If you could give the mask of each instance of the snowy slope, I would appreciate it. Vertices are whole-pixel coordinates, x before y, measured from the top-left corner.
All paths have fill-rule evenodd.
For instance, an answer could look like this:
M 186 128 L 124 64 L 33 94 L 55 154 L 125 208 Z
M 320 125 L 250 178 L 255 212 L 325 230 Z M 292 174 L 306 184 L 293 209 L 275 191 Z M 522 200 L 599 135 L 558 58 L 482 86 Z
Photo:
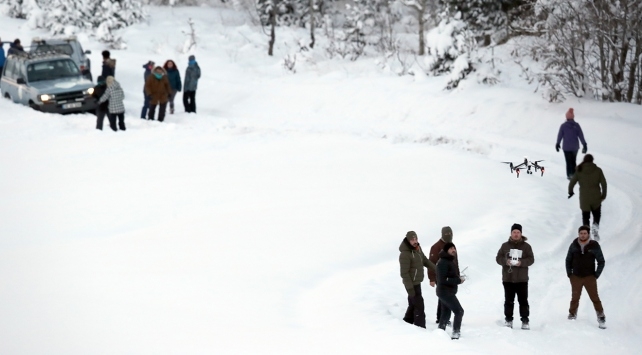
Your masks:
M 642 238 L 642 134 L 642 107 L 574 99 L 562 104 L 548 104 L 522 80 L 505 47 L 498 49 L 502 83 L 489 88 L 470 80 L 453 92 L 443 91 L 445 78 L 402 77 L 378 68 L 374 58 L 352 62 L 326 59 L 319 48 L 293 75 L 281 68 L 281 60 L 307 32 L 279 28 L 275 57 L 266 56 L 267 37 L 238 11 L 206 8 L 152 9 L 149 23 L 124 30 L 130 49 L 111 53 L 117 60 L 117 78 L 126 90 L 127 132 L 96 131 L 92 115 L 59 116 L 40 113 L 0 100 L 0 325 L 0 354 L 390 354 L 428 351 L 449 354 L 489 354 L 519 352 L 523 354 L 634 354 L 642 345 L 642 284 L 640 251 Z M 556 134 L 568 107 L 573 107 L 598 165 L 603 168 L 610 187 L 603 207 L 602 244 L 607 263 L 599 284 L 609 329 L 599 330 L 588 295 L 583 294 L 577 322 L 566 321 L 571 290 L 563 268 L 566 251 L 581 222 L 577 196 L 568 201 L 563 155 L 554 151 Z M 469 281 L 460 287 L 459 297 L 465 311 L 461 340 L 454 342 L 432 323 L 437 300 L 432 289 L 425 283 L 428 330 L 417 329 L 401 321 L 406 303 L 398 269 L 398 247 L 407 230 L 416 230 L 425 249 L 437 240 L 444 224 L 453 228 L 462 266 L 468 266 Z M 200 44 L 194 53 L 203 71 L 197 96 L 198 115 L 186 115 L 180 108 L 162 124 L 138 119 L 142 99 L 142 64 L 151 59 L 159 63 L 174 58 L 183 73 L 189 53 L 182 53 L 188 16 L 195 21 Z M 530 271 L 531 332 L 499 327 L 504 315 L 500 269 L 493 259 L 515 221 L 522 224 L 537 259 Z M 546 176 L 514 176 L 501 161 L 522 159 L 545 159 Z M 20 21 L 2 17 L 1 38 L 37 36 Z M 86 49 L 91 49 L 94 75 L 99 74 L 101 44 L 84 39 Z

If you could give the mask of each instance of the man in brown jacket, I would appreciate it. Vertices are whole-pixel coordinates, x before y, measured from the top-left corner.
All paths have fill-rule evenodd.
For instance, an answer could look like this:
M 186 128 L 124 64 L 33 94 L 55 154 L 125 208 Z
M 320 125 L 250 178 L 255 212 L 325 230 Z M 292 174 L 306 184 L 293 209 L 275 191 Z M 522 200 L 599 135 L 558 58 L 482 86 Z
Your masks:
M 419 244 L 417 234 L 413 231 L 408 231 L 399 248 L 400 253 L 399 257 L 400 269 L 401 278 L 408 295 L 408 307 L 403 320 L 411 324 L 424 328 L 426 327 L 424 305 L 424 301 L 421 290 L 421 283 L 424 278 L 424 272 L 423 267 L 429 268 L 434 272 L 435 266 L 424 254 Z
M 522 235 L 522 226 L 519 224 L 513 224 L 511 228 L 511 235 L 508 241 L 502 244 L 496 256 L 496 262 L 502 266 L 502 278 L 505 294 L 505 301 L 504 305 L 505 321 L 506 326 L 512 328 L 513 324 L 514 298 L 516 294 L 518 299 L 520 315 L 522 323 L 522 329 L 526 330 L 530 329 L 529 324 L 528 283 L 529 278 L 528 273 L 528 267 L 534 263 L 534 257 L 531 246 L 526 242 L 527 238 Z
M 149 121 L 154 119 L 156 107 L 160 105 L 158 119 L 158 121 L 162 122 L 165 116 L 167 104 L 171 93 L 171 87 L 165 71 L 162 67 L 157 66 L 148 77 L 145 83 L 145 92 L 150 98 L 150 106 L 148 116 Z
M 446 226 L 441 229 L 441 238 L 431 247 L 429 257 L 430 262 L 436 265 L 440 258 L 439 254 L 447 243 L 452 243 L 453 239 L 453 233 L 451 227 Z M 428 271 L 428 275 L 430 282 L 430 287 L 435 287 L 436 283 L 436 272 L 430 269 Z M 439 323 L 441 315 L 441 301 L 438 301 L 437 312 L 437 318 L 436 323 Z M 454 262 L 457 271 L 457 275 L 460 276 L 460 274 L 457 254 L 455 254 L 454 258 Z

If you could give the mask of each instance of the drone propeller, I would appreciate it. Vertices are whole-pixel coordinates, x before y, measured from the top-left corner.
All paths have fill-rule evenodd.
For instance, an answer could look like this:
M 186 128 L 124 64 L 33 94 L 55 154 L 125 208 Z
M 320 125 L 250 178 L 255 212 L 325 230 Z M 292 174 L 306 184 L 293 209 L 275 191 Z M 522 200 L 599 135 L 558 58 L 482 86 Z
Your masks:
M 513 163 L 511 162 L 501 162 L 505 164 L 509 164 L 511 172 L 512 173 L 514 169 Z

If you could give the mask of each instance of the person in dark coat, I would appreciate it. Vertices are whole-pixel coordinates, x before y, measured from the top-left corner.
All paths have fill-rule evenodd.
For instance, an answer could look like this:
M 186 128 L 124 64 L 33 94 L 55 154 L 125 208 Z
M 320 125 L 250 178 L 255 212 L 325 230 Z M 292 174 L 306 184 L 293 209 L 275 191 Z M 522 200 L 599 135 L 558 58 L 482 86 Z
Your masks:
M 195 96 L 199 79 L 201 75 L 201 71 L 199 66 L 195 59 L 195 55 L 190 55 L 185 75 L 183 100 L 185 111 L 189 113 L 191 112 L 196 113 L 196 109 Z
M 452 242 L 453 238 L 453 232 L 450 226 L 444 226 L 441 231 L 441 238 L 431 247 L 429 256 L 429 260 L 435 264 L 439 261 L 440 254 L 445 244 Z M 429 269 L 428 274 L 430 282 L 430 287 L 435 287 L 436 283 L 436 273 Z M 438 301 L 437 310 L 437 317 L 436 323 L 439 323 L 441 315 L 441 303 L 442 302 Z M 454 260 L 455 264 L 457 267 L 457 273 L 459 276 L 459 267 L 457 255 L 455 255 Z
M 601 204 L 605 199 L 607 195 L 607 183 L 602 170 L 594 164 L 594 157 L 590 154 L 586 154 L 583 159 L 583 162 L 577 167 L 576 172 L 571 179 L 568 188 L 568 198 L 571 198 L 574 194 L 573 190 L 576 183 L 580 184 L 579 197 L 580 207 L 582 214 L 583 225 L 589 226 L 591 213 L 593 216 L 592 235 L 595 240 L 599 240 L 599 226 L 601 219 Z
M 565 155 L 567 178 L 570 180 L 575 172 L 577 153 L 579 149 L 579 140 L 583 145 L 582 152 L 584 155 L 587 151 L 587 145 L 580 125 L 574 121 L 574 109 L 570 107 L 566 114 L 566 122 L 561 125 L 558 132 L 556 147 L 558 153 L 561 147 Z M 559 146 L 561 142 L 563 146 Z
M 21 43 L 20 39 L 15 39 L 13 43 L 10 44 L 10 47 L 8 51 L 7 52 L 7 56 L 14 54 L 18 54 L 20 52 L 24 52 L 24 49 Z
M 102 52 L 103 61 L 101 77 L 102 75 L 105 79 L 106 78 L 110 76 L 115 77 L 115 72 L 116 60 L 111 58 L 110 55 L 110 51 L 106 50 Z
M 424 267 L 435 270 L 435 266 L 424 254 L 419 244 L 417 234 L 413 231 L 409 231 L 406 235 L 399 247 L 400 255 L 399 254 L 400 275 L 408 296 L 408 306 L 403 320 L 408 323 L 424 328 L 426 327 L 424 304 L 424 300 L 422 295 L 421 284 L 424 278 Z
M 496 261 L 502 268 L 502 278 L 505 294 L 504 312 L 505 316 L 505 326 L 512 328 L 513 322 L 514 301 L 516 294 L 519 304 L 519 310 L 522 323 L 522 329 L 530 329 L 529 322 L 529 317 L 530 311 L 528 301 L 528 269 L 534 262 L 534 255 L 526 237 L 522 235 L 522 226 L 519 224 L 513 224 L 511 228 L 511 235 L 508 241 L 502 244 L 496 256 Z
M 97 105 L 96 110 L 97 123 L 96 124 L 96 129 L 101 130 L 103 129 L 103 124 L 105 116 L 108 114 L 108 110 L 109 100 L 101 103 Z M 97 101 L 101 98 L 107 89 L 107 84 L 106 86 L 105 78 L 100 75 L 97 79 L 97 84 L 94 88 L 92 95 Z
M 177 68 L 175 63 L 172 59 L 165 62 L 163 68 L 166 70 L 170 85 L 171 89 L 171 93 L 169 97 L 170 114 L 174 114 L 175 111 L 174 106 L 174 100 L 177 93 L 178 92 L 182 91 L 182 85 L 180 73 Z
M 151 75 L 153 68 L 154 70 L 155 63 L 151 60 L 142 66 L 144 70 L 144 86 L 143 90 L 144 100 L 144 104 L 142 109 L 140 118 L 142 119 L 146 119 L 147 118 L 147 114 L 150 106 L 150 96 L 146 94 L 145 89 L 145 84 L 147 80 L 147 78 Z
M 454 315 L 453 330 L 451 337 L 453 339 L 459 339 L 464 311 L 456 295 L 458 289 L 458 285 L 464 282 L 464 278 L 460 277 L 458 267 L 455 263 L 455 259 L 457 255 L 457 251 L 455 245 L 451 242 L 445 244 L 440 252 L 440 257 L 436 266 L 437 282 L 437 286 L 436 293 L 438 297 L 442 308 L 441 313 L 441 317 L 439 323 L 439 328 L 445 330 L 451 315 L 451 311 Z
M 154 120 L 156 108 L 158 105 L 159 107 L 158 121 L 163 122 L 165 116 L 167 104 L 171 91 L 170 85 L 165 71 L 162 67 L 158 66 L 153 70 L 152 74 L 147 78 L 145 86 L 145 93 L 150 96 L 150 106 L 148 118 L 150 120 Z
M 570 304 L 568 320 L 576 320 L 582 288 L 585 288 L 592 302 L 598 318 L 599 327 L 603 329 L 606 328 L 604 310 L 598 294 L 597 281 L 603 271 L 605 264 L 605 260 L 600 246 L 598 242 L 590 239 L 590 230 L 588 226 L 581 226 L 578 230 L 578 237 L 571 244 L 568 251 L 566 259 L 566 271 L 570 281 L 572 289 L 572 298 Z

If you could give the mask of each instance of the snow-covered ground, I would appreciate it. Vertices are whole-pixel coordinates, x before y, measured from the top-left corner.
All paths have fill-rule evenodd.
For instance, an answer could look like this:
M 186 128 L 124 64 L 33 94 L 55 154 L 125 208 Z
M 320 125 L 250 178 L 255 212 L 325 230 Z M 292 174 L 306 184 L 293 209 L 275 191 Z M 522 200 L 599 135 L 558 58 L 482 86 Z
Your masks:
M 642 106 L 572 99 L 563 104 L 548 104 L 522 80 L 508 53 L 511 45 L 496 50 L 501 82 L 494 86 L 480 85 L 472 77 L 453 92 L 442 91 L 446 79 L 396 75 L 380 68 L 373 57 L 355 62 L 325 59 L 321 44 L 293 74 L 281 68 L 282 59 L 307 32 L 278 28 L 275 57 L 266 56 L 267 37 L 238 11 L 204 8 L 152 9 L 150 22 L 124 30 L 130 49 L 111 53 L 117 60 L 116 76 L 126 90 L 127 132 L 96 131 L 93 115 L 44 115 L 2 99 L 0 108 L 0 354 L 397 354 L 420 352 L 447 354 L 634 354 L 642 347 L 642 212 Z M 589 297 L 583 293 L 577 322 L 567 321 L 570 287 L 564 268 L 565 254 L 581 222 L 577 196 L 567 200 L 563 155 L 554 151 L 556 134 L 568 107 L 574 107 L 598 166 L 603 167 L 609 186 L 601 227 L 602 245 L 607 263 L 599 284 L 609 329 L 600 331 Z M 407 231 L 415 229 L 424 248 L 437 241 L 442 226 L 452 226 L 462 265 L 470 279 L 460 287 L 459 298 L 465 310 L 461 340 L 453 341 L 433 323 L 437 300 L 432 289 L 424 282 L 428 325 L 427 331 L 402 322 L 407 298 L 398 271 L 398 247 Z M 182 53 L 188 16 L 194 19 L 199 40 L 195 54 L 203 72 L 197 95 L 198 115 L 186 115 L 178 99 L 178 112 L 161 123 L 138 119 L 142 100 L 142 64 L 151 59 L 159 63 L 174 58 L 183 74 L 189 53 Z M 503 315 L 503 287 L 495 255 L 515 222 L 522 224 L 536 257 L 530 272 L 531 331 L 513 330 L 500 326 Z M 501 161 L 518 161 L 526 157 L 545 160 L 546 174 L 516 178 Z M 20 21 L 1 17 L 1 38 L 43 36 Z M 102 45 L 80 36 L 92 56 L 94 76 L 98 76 Z

